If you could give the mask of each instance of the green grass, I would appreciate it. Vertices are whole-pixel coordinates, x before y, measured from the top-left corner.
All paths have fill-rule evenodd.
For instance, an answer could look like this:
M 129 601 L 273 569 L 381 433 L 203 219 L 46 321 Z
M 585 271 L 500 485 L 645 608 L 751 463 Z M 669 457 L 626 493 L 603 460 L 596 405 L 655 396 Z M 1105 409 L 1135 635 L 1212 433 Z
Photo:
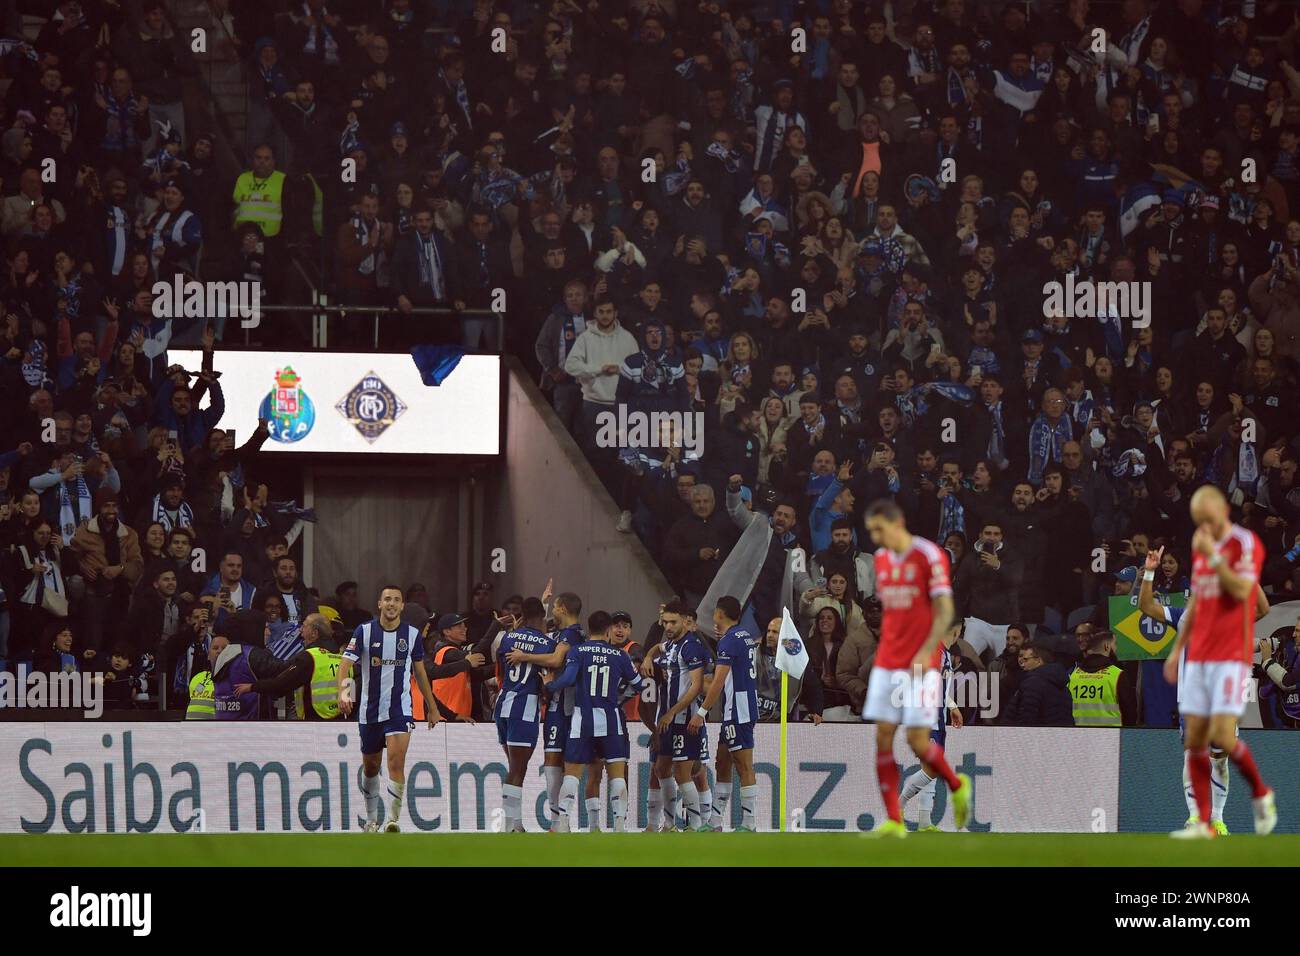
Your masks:
M 780 866 L 1100 866 L 1293 866 L 1300 853 L 1300 835 L 1275 835 L 1262 839 L 1246 833 L 1208 843 L 1179 843 L 1162 834 L 912 834 L 904 840 L 873 841 L 855 833 L 727 834 L 342 834 L 242 834 L 0 835 L 0 859 L 10 866 L 312 866 L 367 865 L 424 866 L 631 865 Z

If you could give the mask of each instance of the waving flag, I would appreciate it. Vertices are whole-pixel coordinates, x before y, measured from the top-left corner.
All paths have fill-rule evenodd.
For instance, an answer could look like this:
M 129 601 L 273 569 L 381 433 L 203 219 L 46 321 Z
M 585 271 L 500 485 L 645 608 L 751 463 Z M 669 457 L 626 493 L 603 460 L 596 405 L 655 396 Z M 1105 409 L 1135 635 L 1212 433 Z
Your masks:
M 805 643 L 799 634 L 791 618 L 788 608 L 782 608 L 782 620 L 778 642 L 775 664 L 778 669 L 796 679 L 800 679 L 809 663 L 809 657 Z
M 1142 181 L 1131 186 L 1121 201 L 1119 222 L 1122 236 L 1126 238 L 1140 223 L 1142 215 L 1149 210 L 1160 205 L 1161 197 L 1159 189 L 1149 181 Z

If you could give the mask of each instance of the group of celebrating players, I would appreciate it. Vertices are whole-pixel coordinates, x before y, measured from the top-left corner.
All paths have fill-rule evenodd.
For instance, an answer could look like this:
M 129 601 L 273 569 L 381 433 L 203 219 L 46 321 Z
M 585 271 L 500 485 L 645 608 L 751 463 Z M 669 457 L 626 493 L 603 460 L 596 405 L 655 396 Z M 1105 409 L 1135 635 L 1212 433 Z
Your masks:
M 630 654 L 630 616 L 598 610 L 588 616 L 583 631 L 581 597 L 563 591 L 549 609 L 541 598 L 528 598 L 501 638 L 496 653 L 500 689 L 493 715 L 509 766 L 501 797 L 505 831 L 523 832 L 523 784 L 541 732 L 551 832 L 577 829 L 577 802 L 585 770 L 587 826 L 600 829 L 602 778 L 607 778 L 612 831 L 626 830 L 628 805 L 629 717 L 649 726 L 653 772 L 649 792 L 647 830 L 721 831 L 727 818 L 734 776 L 739 776 L 740 831 L 756 831 L 757 785 L 753 769 L 760 640 L 742 621 L 742 603 L 725 595 L 710 610 L 716 653 L 699 632 L 695 610 L 674 599 L 660 612 L 661 639 L 645 651 L 639 667 Z M 1206 485 L 1192 496 L 1193 540 L 1192 596 L 1183 611 L 1143 602 L 1179 631 L 1164 674 L 1178 684 L 1186 753 L 1184 773 L 1193 820 L 1175 835 L 1184 838 L 1214 837 L 1222 805 L 1211 806 L 1212 774 L 1226 778 L 1226 761 L 1234 763 L 1252 788 L 1256 833 L 1270 833 L 1276 822 L 1274 798 L 1235 727 L 1247 701 L 1263 546 L 1251 532 L 1230 522 L 1227 502 L 1217 489 Z M 965 829 L 971 811 L 971 781 L 951 769 L 942 749 L 948 702 L 943 673 L 947 642 L 955 636 L 948 557 L 941 547 L 908 531 L 900 507 L 883 499 L 867 511 L 883 620 L 862 718 L 876 724 L 876 774 L 887 815 L 871 833 L 905 837 L 894 738 L 900 725 L 921 766 L 902 793 L 904 801 L 943 779 L 951 793 L 956 827 Z M 423 646 L 416 628 L 401 623 L 401 590 L 381 589 L 378 619 L 359 626 L 344 654 L 338 689 L 342 713 L 358 712 L 368 830 L 398 831 L 403 796 L 405 756 L 412 730 L 412 677 L 424 699 L 430 728 L 441 719 L 423 664 Z M 706 717 L 722 701 L 712 789 L 705 768 L 711 754 Z M 388 755 L 387 816 L 382 813 L 379 772 L 382 752 Z

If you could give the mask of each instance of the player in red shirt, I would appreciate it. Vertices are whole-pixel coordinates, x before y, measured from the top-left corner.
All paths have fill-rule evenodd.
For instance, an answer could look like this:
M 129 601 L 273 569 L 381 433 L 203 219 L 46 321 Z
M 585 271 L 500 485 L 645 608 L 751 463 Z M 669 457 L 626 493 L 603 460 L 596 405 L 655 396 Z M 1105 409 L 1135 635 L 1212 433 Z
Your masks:
M 946 761 L 942 747 L 930 737 L 939 707 L 944 705 L 940 664 L 942 655 L 941 640 L 953 619 L 954 609 L 947 555 L 939 546 L 908 531 L 900 507 L 891 500 L 881 499 L 868 508 L 867 527 L 878 549 L 874 555 L 877 595 L 884 606 L 880 642 L 868 687 L 862 719 L 876 722 L 876 772 L 889 818 L 871 832 L 895 837 L 907 835 L 899 803 L 899 767 L 893 756 L 893 742 L 898 725 L 905 725 L 908 743 L 931 778 L 941 776 L 951 789 L 956 827 L 963 830 L 969 821 L 971 784 L 967 775 L 955 773 Z
M 1243 712 L 1251 675 L 1255 590 L 1264 559 L 1264 548 L 1253 533 L 1230 522 L 1228 503 L 1219 489 L 1206 484 L 1193 493 L 1190 506 L 1196 530 L 1193 536 L 1192 605 L 1164 667 L 1165 680 L 1176 684 L 1184 642 L 1188 644 L 1179 704 L 1185 723 L 1184 745 L 1188 753 L 1188 768 L 1201 822 L 1172 833 L 1177 838 L 1213 838 L 1217 834 L 1209 823 L 1211 807 L 1211 772 L 1209 744 L 1224 750 L 1251 786 L 1256 834 L 1268 834 L 1276 824 L 1274 792 L 1264 783 L 1248 746 L 1236 736 L 1236 723 Z

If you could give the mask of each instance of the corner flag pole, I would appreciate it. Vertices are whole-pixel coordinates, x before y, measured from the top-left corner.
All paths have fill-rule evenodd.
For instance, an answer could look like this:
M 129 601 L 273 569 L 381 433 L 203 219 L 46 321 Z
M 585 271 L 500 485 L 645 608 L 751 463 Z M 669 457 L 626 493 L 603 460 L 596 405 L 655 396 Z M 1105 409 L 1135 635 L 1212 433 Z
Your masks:
M 780 829 L 783 833 L 787 828 L 787 735 L 788 713 L 788 683 L 789 675 L 783 670 L 781 674 L 781 703 L 780 736 Z

